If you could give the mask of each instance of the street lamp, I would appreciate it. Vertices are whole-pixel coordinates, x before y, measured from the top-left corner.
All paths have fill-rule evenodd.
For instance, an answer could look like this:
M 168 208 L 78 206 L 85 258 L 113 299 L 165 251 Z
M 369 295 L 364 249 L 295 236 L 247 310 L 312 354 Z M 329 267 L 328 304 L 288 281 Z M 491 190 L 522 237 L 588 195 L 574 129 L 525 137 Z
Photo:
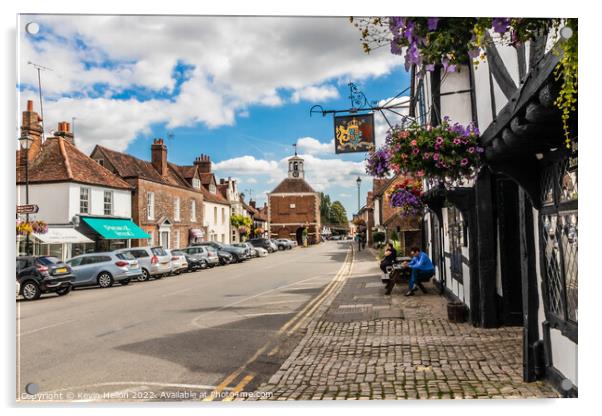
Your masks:
M 25 152 L 25 191 L 26 205 L 29 205 L 29 188 L 28 165 L 29 155 L 28 157 L 29 150 L 34 140 L 28 135 L 23 135 L 18 139 L 21 147 Z M 30 242 L 30 236 L 27 232 L 25 247 L 26 255 L 31 255 Z M 29 223 L 29 213 L 26 213 L 26 222 Z
M 358 190 L 358 214 L 359 216 L 360 206 L 360 193 L 361 179 L 358 175 L 358 177 L 356 181 Z

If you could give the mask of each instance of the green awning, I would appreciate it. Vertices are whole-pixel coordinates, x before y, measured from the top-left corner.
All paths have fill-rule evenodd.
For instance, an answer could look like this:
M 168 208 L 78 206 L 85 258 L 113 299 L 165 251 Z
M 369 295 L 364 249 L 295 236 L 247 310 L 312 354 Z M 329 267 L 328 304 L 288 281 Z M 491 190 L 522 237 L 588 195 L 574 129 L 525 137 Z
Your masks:
M 82 220 L 88 224 L 93 229 L 101 235 L 105 239 L 147 239 L 151 237 L 146 233 L 132 221 L 127 219 L 101 218 L 99 217 L 82 217 Z

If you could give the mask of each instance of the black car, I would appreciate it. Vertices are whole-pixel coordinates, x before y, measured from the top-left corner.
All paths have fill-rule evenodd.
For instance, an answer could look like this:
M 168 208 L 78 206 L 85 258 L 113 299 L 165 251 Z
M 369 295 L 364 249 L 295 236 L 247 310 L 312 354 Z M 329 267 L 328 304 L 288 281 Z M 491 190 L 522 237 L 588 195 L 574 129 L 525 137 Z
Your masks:
M 255 239 L 250 239 L 247 241 L 255 247 L 259 247 L 263 248 L 269 252 L 271 254 L 274 250 L 273 246 L 267 238 L 253 238 Z
M 234 258 L 233 254 L 223 250 L 218 250 L 218 254 L 220 265 L 227 265 L 232 263 L 235 261 Z
M 74 278 L 71 267 L 54 257 L 48 256 L 20 256 L 16 258 L 16 278 L 20 285 L 20 294 L 27 300 L 34 300 L 39 298 L 42 293 L 56 293 L 60 296 L 68 294 L 72 288 L 72 279 Z

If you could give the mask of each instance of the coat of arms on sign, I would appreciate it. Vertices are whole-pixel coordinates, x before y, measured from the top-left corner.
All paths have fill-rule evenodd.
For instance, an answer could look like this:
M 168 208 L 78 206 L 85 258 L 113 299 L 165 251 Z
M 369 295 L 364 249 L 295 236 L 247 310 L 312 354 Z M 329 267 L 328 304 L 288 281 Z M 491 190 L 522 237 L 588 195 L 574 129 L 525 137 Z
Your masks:
M 360 114 L 349 116 L 339 116 L 334 118 L 335 126 L 335 149 L 336 153 L 366 152 L 374 149 L 374 125 L 373 114 Z

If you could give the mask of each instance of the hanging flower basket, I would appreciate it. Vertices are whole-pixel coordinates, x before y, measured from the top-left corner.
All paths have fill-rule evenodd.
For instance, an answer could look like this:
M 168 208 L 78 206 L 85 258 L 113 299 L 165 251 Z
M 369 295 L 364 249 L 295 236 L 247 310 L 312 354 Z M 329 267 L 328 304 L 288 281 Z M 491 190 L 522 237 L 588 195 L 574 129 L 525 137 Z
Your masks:
M 440 125 L 435 127 L 414 124 L 407 127 L 396 126 L 388 131 L 385 146 L 379 150 L 389 152 L 389 161 L 387 167 L 381 169 L 418 178 L 434 179 L 442 183 L 475 177 L 481 164 L 481 155 L 484 149 L 478 145 L 479 132 L 475 126 L 471 125 L 464 127 L 457 123 L 451 124 L 449 118 L 445 117 Z
M 389 196 L 390 204 L 393 207 L 400 208 L 400 215 L 407 217 L 410 216 L 415 216 L 420 214 L 424 206 L 422 199 L 422 185 L 420 181 L 411 178 L 407 178 L 395 185 Z
M 391 151 L 386 147 L 373 151 L 369 152 L 366 161 L 366 173 L 376 177 L 381 178 L 385 177 L 389 175 L 391 171 L 390 161 L 391 157 Z
M 41 221 L 29 221 L 29 222 L 17 220 L 16 225 L 16 235 L 27 235 L 33 233 L 40 234 L 44 234 L 48 232 L 48 226 L 45 222 Z
M 264 229 L 260 227 L 257 227 L 255 230 L 255 234 L 258 235 L 262 235 L 264 233 Z
M 245 236 L 248 234 L 249 230 L 246 226 L 240 226 L 238 230 L 240 234 L 240 235 Z

